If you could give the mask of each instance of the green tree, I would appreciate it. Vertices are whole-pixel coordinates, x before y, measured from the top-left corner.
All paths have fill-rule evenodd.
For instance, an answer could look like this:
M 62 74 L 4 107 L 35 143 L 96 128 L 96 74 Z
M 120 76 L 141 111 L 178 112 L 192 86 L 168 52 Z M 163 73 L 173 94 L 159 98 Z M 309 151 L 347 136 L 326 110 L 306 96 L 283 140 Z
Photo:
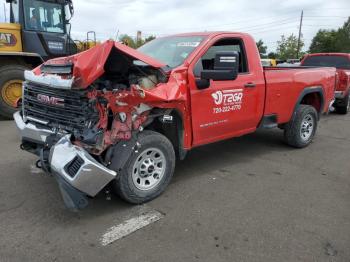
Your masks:
M 309 50 L 310 53 L 334 52 L 338 51 L 337 50 L 336 44 L 337 38 L 337 31 L 333 30 L 326 30 L 320 29 L 312 40 Z
M 298 46 L 298 38 L 293 34 L 287 37 L 283 35 L 281 36 L 281 40 L 277 41 L 277 52 L 278 58 L 284 60 L 294 58 L 296 58 Z M 300 42 L 300 46 L 299 54 L 302 55 L 302 52 L 300 52 L 304 46 L 304 42 L 301 38 Z
M 327 52 L 343 52 L 350 53 L 350 16 L 342 27 L 337 30 L 325 30 L 323 29 L 319 30 L 312 40 L 309 50 L 310 53 Z
M 266 45 L 265 46 L 263 41 L 261 38 L 256 44 L 258 48 L 259 52 L 261 56 L 262 57 L 266 55 L 267 50 L 267 46 Z
M 350 53 L 350 16 L 347 21 L 344 23 L 343 27 L 339 28 L 337 32 L 336 43 L 335 42 L 337 52 L 341 52 Z
M 129 46 L 129 47 L 136 48 L 137 46 L 133 38 L 130 36 L 126 34 L 124 34 L 119 37 L 119 41 L 120 41 L 125 44 Z
M 149 36 L 144 39 L 144 43 L 146 43 L 155 39 L 157 37 L 153 35 L 151 35 Z
M 126 34 L 124 34 L 119 37 L 119 41 L 120 41 L 132 48 L 137 48 L 150 41 L 156 38 L 156 37 L 152 35 L 147 37 L 147 38 L 136 41 L 130 36 Z
M 277 59 L 278 57 L 277 53 L 273 52 L 269 52 L 267 56 L 269 59 Z

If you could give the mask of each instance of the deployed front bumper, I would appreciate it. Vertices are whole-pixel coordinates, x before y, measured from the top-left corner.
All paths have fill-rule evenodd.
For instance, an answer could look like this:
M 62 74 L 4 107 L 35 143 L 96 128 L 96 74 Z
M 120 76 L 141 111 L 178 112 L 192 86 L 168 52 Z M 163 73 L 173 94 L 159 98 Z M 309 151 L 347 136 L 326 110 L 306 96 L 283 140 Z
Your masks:
M 88 153 L 80 147 L 73 145 L 70 140 L 70 136 L 66 135 L 59 140 L 50 150 L 49 163 L 51 172 L 59 175 L 65 179 L 70 185 L 92 197 L 99 193 L 103 187 L 104 187 L 112 180 L 116 177 L 116 172 L 107 168 L 98 162 Z
M 93 197 L 97 194 L 110 182 L 116 178 L 117 173 L 107 168 L 94 159 L 89 153 L 82 148 L 72 144 L 70 138 L 70 134 L 59 134 L 60 140 L 49 149 L 49 154 L 48 159 L 41 159 L 41 164 L 47 171 L 55 176 L 58 182 L 64 200 L 67 207 L 75 209 L 84 207 L 87 204 L 86 195 Z M 45 145 L 48 137 L 56 133 L 48 129 L 41 129 L 30 123 L 25 123 L 19 112 L 14 114 L 15 122 L 20 133 L 22 140 L 28 140 L 32 142 Z
M 48 136 L 55 134 L 52 130 L 46 129 L 41 129 L 37 128 L 34 124 L 30 123 L 25 123 L 20 113 L 21 112 L 15 112 L 13 116 L 18 130 L 22 139 L 26 139 L 30 141 L 36 142 L 40 144 L 46 143 L 45 142 Z

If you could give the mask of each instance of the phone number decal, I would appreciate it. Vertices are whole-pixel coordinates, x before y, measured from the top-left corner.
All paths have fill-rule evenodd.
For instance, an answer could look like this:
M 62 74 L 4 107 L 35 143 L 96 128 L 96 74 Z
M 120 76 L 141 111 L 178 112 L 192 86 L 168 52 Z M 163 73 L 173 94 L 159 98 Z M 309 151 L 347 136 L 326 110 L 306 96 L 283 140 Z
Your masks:
M 213 113 L 216 114 L 228 112 L 239 110 L 241 109 L 241 105 L 233 105 L 231 106 L 215 107 L 213 109 Z

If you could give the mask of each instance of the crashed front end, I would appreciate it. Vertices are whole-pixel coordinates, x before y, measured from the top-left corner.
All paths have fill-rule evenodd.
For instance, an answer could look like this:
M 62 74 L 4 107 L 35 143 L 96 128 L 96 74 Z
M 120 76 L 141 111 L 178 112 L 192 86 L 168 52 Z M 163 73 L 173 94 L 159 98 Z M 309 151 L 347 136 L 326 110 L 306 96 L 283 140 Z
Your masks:
M 22 140 L 21 148 L 40 157 L 36 165 L 56 178 L 66 206 L 71 209 L 82 209 L 88 204 L 87 196 L 94 197 L 113 180 L 117 178 L 120 171 L 130 155 L 139 145 L 137 140 L 138 134 L 154 121 L 170 110 L 174 109 L 184 113 L 186 96 L 185 71 L 171 72 L 166 72 L 165 65 L 126 46 L 110 41 L 87 51 L 73 56 L 51 60 L 32 71 L 25 71 L 25 81 L 23 85 L 23 97 L 20 111 L 13 115 Z

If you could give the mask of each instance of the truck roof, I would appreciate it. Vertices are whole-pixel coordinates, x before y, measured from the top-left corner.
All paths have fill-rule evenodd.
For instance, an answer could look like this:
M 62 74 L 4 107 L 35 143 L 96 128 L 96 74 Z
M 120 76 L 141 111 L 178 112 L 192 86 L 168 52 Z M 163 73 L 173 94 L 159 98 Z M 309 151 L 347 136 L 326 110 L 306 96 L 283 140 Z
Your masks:
M 346 56 L 350 57 L 350 54 L 348 53 L 331 52 L 327 53 L 316 53 L 304 55 L 307 56 Z
M 193 32 L 183 33 L 168 35 L 169 36 L 204 36 L 212 38 L 213 37 L 223 34 L 237 34 L 250 36 L 249 34 L 240 32 L 224 31 L 207 31 L 203 32 Z M 166 35 L 165 37 L 167 37 Z

